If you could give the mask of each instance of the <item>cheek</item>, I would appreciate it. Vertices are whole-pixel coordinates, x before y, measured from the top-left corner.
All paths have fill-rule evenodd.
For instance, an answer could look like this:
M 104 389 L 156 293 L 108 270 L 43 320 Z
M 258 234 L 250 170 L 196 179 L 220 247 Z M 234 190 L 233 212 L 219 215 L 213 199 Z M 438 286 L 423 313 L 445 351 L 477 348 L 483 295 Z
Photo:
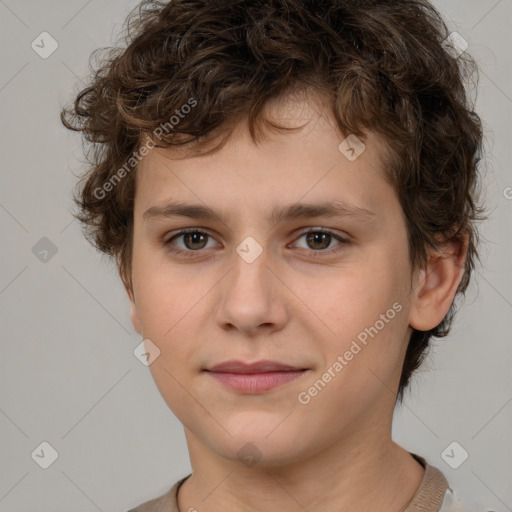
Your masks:
M 205 335 L 205 329 L 201 327 L 201 318 L 197 317 L 202 305 L 198 301 L 201 295 L 192 293 L 186 296 L 183 292 L 173 293 L 174 287 L 169 290 L 158 286 L 153 287 L 147 282 L 146 293 L 140 294 L 141 308 L 140 315 L 143 328 L 143 335 L 157 345 L 160 351 L 160 355 L 157 361 L 159 366 L 166 369 L 169 373 L 181 380 L 181 376 L 191 369 L 187 366 L 194 360 L 194 353 L 202 346 Z M 165 379 L 169 378 L 164 374 L 160 374 Z
M 214 283 L 210 285 L 207 276 L 198 277 L 193 265 L 170 265 L 163 250 L 155 251 L 145 248 L 134 252 L 132 271 L 138 311 L 143 328 L 145 336 L 163 339 L 170 337 L 183 319 L 192 312 L 195 306 L 206 293 L 205 289 L 211 288 Z
M 407 326 L 404 279 L 406 275 L 396 254 L 375 251 L 375 257 L 357 265 L 339 269 L 337 273 L 323 280 L 323 286 L 302 287 L 303 301 L 316 314 L 304 316 L 304 322 L 311 322 L 307 331 L 314 332 L 318 348 L 323 354 L 323 363 L 326 369 L 331 368 L 341 355 L 344 359 L 343 370 L 337 374 L 333 388 L 357 390 L 361 386 L 373 381 L 378 382 L 372 371 L 384 381 L 390 379 L 400 361 L 403 347 L 404 333 Z
M 139 315 L 143 329 L 143 336 L 150 339 L 160 350 L 159 356 L 149 367 L 154 381 L 166 403 L 185 424 L 190 404 L 190 396 L 186 391 L 190 379 L 191 365 L 195 360 L 195 354 L 200 348 L 205 334 L 198 316 L 202 305 L 200 299 L 205 293 L 197 284 L 198 279 L 194 280 L 186 279 L 180 274 L 169 275 L 169 268 L 165 274 L 162 268 L 150 265 L 147 270 L 139 271 L 137 278 L 137 299 Z
M 341 339 L 347 339 L 355 336 L 365 328 L 375 323 L 395 302 L 400 301 L 402 295 L 402 276 L 393 267 L 393 263 L 382 258 L 376 258 L 377 262 L 368 261 L 363 264 L 355 265 L 337 270 L 319 279 L 314 283 L 296 283 L 297 294 L 309 312 L 308 317 L 316 320 L 320 328 L 332 337 L 336 336 Z

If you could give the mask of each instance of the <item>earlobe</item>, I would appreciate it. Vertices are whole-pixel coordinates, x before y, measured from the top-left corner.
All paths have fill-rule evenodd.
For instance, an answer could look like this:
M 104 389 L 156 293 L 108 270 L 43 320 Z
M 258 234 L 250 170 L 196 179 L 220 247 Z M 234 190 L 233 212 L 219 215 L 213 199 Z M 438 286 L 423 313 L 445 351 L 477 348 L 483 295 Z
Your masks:
M 411 309 L 409 322 L 410 326 L 419 331 L 426 331 L 434 328 L 439 325 L 448 312 L 453 301 L 458 287 L 464 273 L 467 250 L 467 237 L 462 239 L 453 239 L 446 242 L 436 251 L 430 255 L 426 269 L 422 269 L 419 273 L 414 294 L 414 299 Z
M 137 308 L 135 301 L 135 293 L 131 279 L 131 278 L 127 273 L 123 271 L 123 267 L 120 265 L 120 276 L 129 301 L 130 307 L 130 312 L 131 322 L 134 329 L 138 334 L 142 335 L 142 330 Z
M 136 305 L 134 301 L 131 297 L 129 297 L 130 303 L 130 311 L 131 321 L 134 329 L 138 334 L 142 335 L 142 333 L 139 316 L 138 315 L 138 311 Z

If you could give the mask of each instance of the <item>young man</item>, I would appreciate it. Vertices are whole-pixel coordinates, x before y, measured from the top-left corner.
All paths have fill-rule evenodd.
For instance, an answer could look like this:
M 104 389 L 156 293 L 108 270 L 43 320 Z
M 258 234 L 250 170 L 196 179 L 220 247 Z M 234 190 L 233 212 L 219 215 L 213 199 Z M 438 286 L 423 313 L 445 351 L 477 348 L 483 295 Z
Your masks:
M 481 125 L 466 96 L 462 78 L 473 62 L 460 52 L 436 11 L 425 1 L 270 0 L 252 1 L 173 0 L 168 3 L 144 2 L 130 19 L 127 49 L 115 50 L 61 118 L 68 128 L 81 131 L 98 148 L 76 200 L 91 241 L 101 250 L 115 257 L 132 306 L 132 324 L 143 340 L 153 378 L 166 403 L 184 425 L 193 473 L 172 486 L 167 494 L 139 506 L 133 511 L 376 511 L 399 512 L 455 510 L 455 498 L 443 473 L 392 441 L 392 415 L 433 336 L 446 336 L 454 313 L 454 298 L 465 291 L 477 256 L 475 223 L 484 210 L 478 205 L 476 165 L 482 137 Z

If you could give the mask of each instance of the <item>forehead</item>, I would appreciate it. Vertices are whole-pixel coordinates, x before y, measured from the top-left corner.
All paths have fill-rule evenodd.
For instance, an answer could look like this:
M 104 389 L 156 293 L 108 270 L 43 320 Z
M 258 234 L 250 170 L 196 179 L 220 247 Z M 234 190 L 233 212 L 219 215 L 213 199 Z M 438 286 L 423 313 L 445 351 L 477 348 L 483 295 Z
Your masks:
M 342 201 L 370 210 L 382 192 L 392 193 L 386 180 L 384 160 L 385 151 L 383 141 L 373 133 L 368 132 L 363 152 L 354 160 L 350 161 L 340 147 L 349 134 L 342 133 L 337 127 L 329 106 L 316 96 L 287 95 L 268 104 L 263 115 L 273 123 L 289 129 L 284 131 L 266 130 L 261 140 L 255 143 L 251 138 L 246 120 L 240 121 L 222 149 L 206 155 L 210 145 L 203 146 L 199 155 L 188 148 L 155 148 L 142 160 L 137 171 L 136 209 L 139 215 L 155 205 L 178 198 L 221 208 L 225 211 L 237 205 L 239 210 L 253 205 L 275 210 L 276 205 L 298 201 L 302 198 L 308 202 Z M 212 140 L 211 147 L 217 145 L 219 140 Z

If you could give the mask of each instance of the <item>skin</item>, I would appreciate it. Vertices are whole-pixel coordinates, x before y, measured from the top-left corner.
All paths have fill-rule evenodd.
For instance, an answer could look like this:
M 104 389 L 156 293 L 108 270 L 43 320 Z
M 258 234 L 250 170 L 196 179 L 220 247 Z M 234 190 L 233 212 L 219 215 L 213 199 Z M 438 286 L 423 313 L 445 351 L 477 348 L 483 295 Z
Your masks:
M 405 219 L 395 192 L 384 176 L 382 140 L 370 132 L 364 152 L 352 163 L 337 148 L 345 136 L 335 129 L 327 108 L 310 96 L 277 99 L 267 106 L 267 115 L 282 125 L 302 127 L 288 133 L 268 133 L 258 146 L 251 141 L 246 124 L 242 121 L 224 147 L 211 155 L 197 156 L 180 149 L 154 149 L 142 161 L 137 172 L 132 265 L 131 316 L 134 329 L 162 351 L 150 367 L 155 383 L 169 407 L 184 426 L 193 473 L 181 488 L 178 497 L 180 511 L 310 511 L 402 511 L 415 494 L 424 475 L 423 467 L 391 439 L 391 425 L 401 368 L 412 327 L 423 331 L 438 325 L 449 310 L 462 275 L 466 247 L 451 241 L 430 257 L 426 269 L 412 269 L 409 260 Z M 300 378 L 257 396 L 237 393 L 218 384 L 203 368 L 231 359 L 250 361 L 269 359 L 308 369 Z M 375 212 L 365 220 L 351 216 L 290 219 L 275 224 L 266 217 L 273 208 L 299 202 L 316 203 L 337 199 Z M 308 390 L 366 328 L 372 326 L 397 302 L 403 307 L 307 405 L 298 402 L 298 393 Z M 211 207 L 222 219 L 159 218 L 143 219 L 146 210 L 172 200 Z M 250 235 L 263 248 L 259 258 L 248 264 L 235 250 Z M 320 228 L 350 241 L 342 246 L 335 236 L 325 242 L 308 241 L 303 231 Z M 197 228 L 209 235 L 202 242 L 182 236 L 165 245 L 181 228 Z M 236 454 L 248 442 L 257 447 L 257 464 L 249 466 Z M 172 247 L 193 253 L 191 258 L 171 252 Z

